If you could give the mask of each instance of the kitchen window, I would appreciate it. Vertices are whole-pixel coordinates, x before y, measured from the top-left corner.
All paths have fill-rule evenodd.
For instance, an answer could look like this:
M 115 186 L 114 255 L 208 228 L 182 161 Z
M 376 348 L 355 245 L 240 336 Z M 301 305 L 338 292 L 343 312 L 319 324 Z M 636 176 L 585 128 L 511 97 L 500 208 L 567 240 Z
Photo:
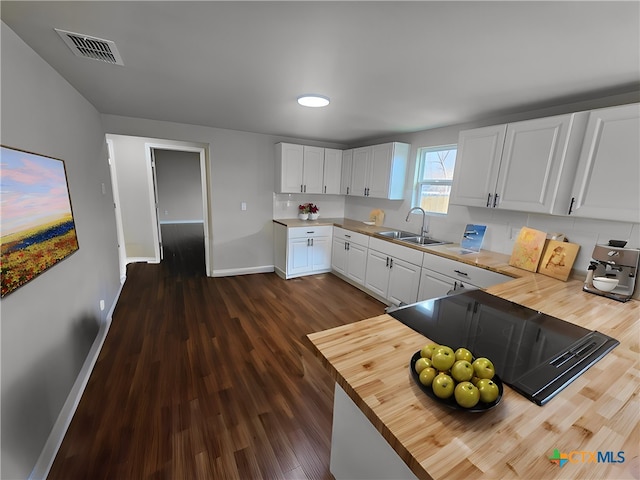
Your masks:
M 457 151 L 457 145 L 447 145 L 449 146 L 429 147 L 418 148 L 418 152 L 413 204 L 423 208 L 427 213 L 444 214 L 448 212 L 449 201 Z

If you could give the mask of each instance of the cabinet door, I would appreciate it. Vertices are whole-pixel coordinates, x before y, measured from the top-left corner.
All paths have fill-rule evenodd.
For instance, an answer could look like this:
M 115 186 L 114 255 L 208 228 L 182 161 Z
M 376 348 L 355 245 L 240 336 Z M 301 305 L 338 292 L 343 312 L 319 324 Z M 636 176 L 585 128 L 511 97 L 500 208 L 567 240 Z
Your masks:
M 331 266 L 331 241 L 330 237 L 315 237 L 310 240 L 312 245 L 311 254 L 312 271 L 330 270 Z
M 351 183 L 351 195 L 358 196 L 366 196 L 366 190 L 368 187 L 368 180 L 372 148 L 370 147 L 361 147 L 353 150 L 353 163 Z
M 562 167 L 565 161 L 570 130 L 573 123 L 573 115 L 563 115 L 514 123 L 507 126 L 506 135 L 496 190 L 497 199 L 495 203 L 497 207 L 514 210 L 541 213 L 552 213 L 555 202 Z
M 582 217 L 613 220 L 636 223 L 640 222 L 640 191 L 639 187 L 640 169 L 640 103 L 617 107 L 595 110 L 590 113 L 584 142 L 582 148 L 572 193 L 573 201 L 571 215 Z
M 322 193 L 323 187 L 324 157 L 324 148 L 307 146 L 304 146 L 303 151 L 304 164 L 303 173 L 303 193 Z
M 347 260 L 347 276 L 354 281 L 361 285 L 365 284 L 367 261 L 367 256 L 368 248 L 354 243 L 348 243 Z
M 392 162 L 393 146 L 392 142 L 390 143 L 372 146 L 371 158 L 368 177 L 368 196 L 376 198 L 387 198 L 389 193 L 389 186 Z
M 421 269 L 420 267 L 396 258 L 391 258 L 388 292 L 387 298 L 394 304 L 398 305 L 402 302 L 408 304 L 416 302 L 419 288 Z
M 279 162 L 280 186 L 280 193 L 301 193 L 303 188 L 303 146 L 283 143 L 278 145 L 279 158 L 275 160 Z
M 342 165 L 342 151 L 340 150 L 326 148 L 324 156 L 324 172 L 323 176 L 324 182 L 323 189 L 323 193 L 328 194 L 340 194 L 341 187 Z
M 287 276 L 295 275 L 312 271 L 312 266 L 311 243 L 309 238 L 295 238 L 289 240 L 289 249 L 287 269 Z
M 451 204 L 483 207 L 492 205 L 500 163 L 506 130 L 506 124 L 488 127 L 460 132 L 458 149 L 450 199 Z
M 365 287 L 374 292 L 383 298 L 387 297 L 389 277 L 389 257 L 385 254 L 372 250 L 368 251 L 367 259 Z
M 418 301 L 421 301 L 444 296 L 450 291 L 454 289 L 454 280 L 452 279 L 423 268 L 421 273 L 418 297 Z
M 344 150 L 342 156 L 342 166 L 341 181 L 340 194 L 347 195 L 351 194 L 352 173 L 353 159 L 353 149 Z
M 347 276 L 347 252 L 346 248 L 347 242 L 343 239 L 337 238 L 333 238 L 332 259 L 332 269 L 337 272 L 343 275 Z

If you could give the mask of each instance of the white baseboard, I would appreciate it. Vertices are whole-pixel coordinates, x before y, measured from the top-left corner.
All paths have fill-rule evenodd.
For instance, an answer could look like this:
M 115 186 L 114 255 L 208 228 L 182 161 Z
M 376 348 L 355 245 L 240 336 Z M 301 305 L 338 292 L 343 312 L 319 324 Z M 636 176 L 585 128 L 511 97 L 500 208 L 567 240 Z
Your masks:
M 274 272 L 274 265 L 266 265 L 268 266 L 248 267 L 244 268 L 226 269 L 214 269 L 213 272 L 212 277 L 220 277 L 242 275 L 260 273 L 270 273 Z
M 109 330 L 116 305 L 124 285 L 122 282 L 105 320 L 100 326 L 98 333 L 88 353 L 83 365 L 61 410 L 37 461 L 29 477 L 30 480 L 39 480 L 47 477 L 85 389 Z
M 205 222 L 201 219 L 195 219 L 193 220 L 166 220 L 158 222 L 162 225 L 169 224 L 202 224 Z

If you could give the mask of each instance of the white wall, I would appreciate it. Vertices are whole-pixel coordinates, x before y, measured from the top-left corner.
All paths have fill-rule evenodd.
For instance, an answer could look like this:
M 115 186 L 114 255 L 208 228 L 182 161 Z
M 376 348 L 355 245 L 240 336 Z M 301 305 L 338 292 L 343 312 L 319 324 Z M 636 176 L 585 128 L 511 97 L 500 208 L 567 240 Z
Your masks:
M 466 223 L 487 224 L 487 234 L 482 248 L 511 255 L 515 237 L 522 225 L 548 232 L 566 233 L 570 241 L 582 245 L 573 269 L 586 270 L 595 243 L 605 243 L 610 239 L 629 239 L 629 247 L 640 247 L 640 224 L 525 213 L 483 208 L 455 206 L 451 205 L 447 216 L 430 216 L 430 232 L 433 237 L 448 241 L 459 242 Z M 459 131 L 466 129 L 560 114 L 640 101 L 640 94 L 613 96 L 514 115 L 486 119 L 472 123 L 377 139 L 366 144 L 381 143 L 387 141 L 398 141 L 411 143 L 411 151 L 404 200 L 395 201 L 356 197 L 347 197 L 345 203 L 345 216 L 357 220 L 368 220 L 371 209 L 382 208 L 385 212 L 385 226 L 420 232 L 421 215 L 413 215 L 409 223 L 404 222 L 410 207 L 418 148 L 424 147 L 457 144 Z
M 212 269 L 213 276 L 268 271 L 273 271 L 273 230 L 275 170 L 275 144 L 282 141 L 339 148 L 344 146 L 336 144 L 322 144 L 281 137 L 206 127 L 109 115 L 102 115 L 103 123 L 110 136 L 137 136 L 146 141 L 155 141 L 159 139 L 206 144 L 209 148 L 211 221 Z M 145 157 L 141 147 L 137 147 L 137 152 L 127 158 L 135 162 L 144 162 Z M 139 216 L 146 216 L 152 206 L 146 201 Z M 247 202 L 247 211 L 241 211 L 241 202 Z M 150 249 L 149 239 L 144 237 L 145 249 Z M 118 160 L 118 181 L 121 177 L 120 164 Z M 142 234 L 135 239 L 142 239 Z M 131 168 L 139 169 L 139 165 Z
M 192 223 L 203 222 L 203 214 L 202 187 L 199 155 L 195 152 L 190 152 L 154 149 L 155 153 L 156 174 L 159 216 L 160 223 Z
M 89 103 L 5 25 L 1 22 L 1 115 L 0 142 L 5 145 L 61 159 L 65 161 L 80 250 L 1 300 L 1 352 L 1 479 L 19 479 L 29 477 L 101 326 L 108 322 L 108 312 L 119 290 L 117 243 L 105 139 L 99 114 Z M 106 310 L 100 311 L 99 300 L 105 300 Z

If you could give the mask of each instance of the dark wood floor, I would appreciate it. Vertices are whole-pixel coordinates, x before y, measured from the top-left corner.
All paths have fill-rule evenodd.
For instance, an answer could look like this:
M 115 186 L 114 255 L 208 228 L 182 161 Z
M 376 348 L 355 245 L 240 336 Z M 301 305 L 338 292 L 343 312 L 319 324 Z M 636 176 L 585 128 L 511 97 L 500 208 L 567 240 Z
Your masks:
M 329 273 L 285 281 L 270 273 L 221 278 L 205 278 L 203 244 L 197 225 L 164 227 L 165 259 L 160 265 L 133 264 L 128 267 L 127 277 L 108 335 L 86 389 L 48 478 L 53 479 L 332 479 L 329 469 L 333 382 L 309 348 L 307 334 L 383 313 L 385 306 Z

